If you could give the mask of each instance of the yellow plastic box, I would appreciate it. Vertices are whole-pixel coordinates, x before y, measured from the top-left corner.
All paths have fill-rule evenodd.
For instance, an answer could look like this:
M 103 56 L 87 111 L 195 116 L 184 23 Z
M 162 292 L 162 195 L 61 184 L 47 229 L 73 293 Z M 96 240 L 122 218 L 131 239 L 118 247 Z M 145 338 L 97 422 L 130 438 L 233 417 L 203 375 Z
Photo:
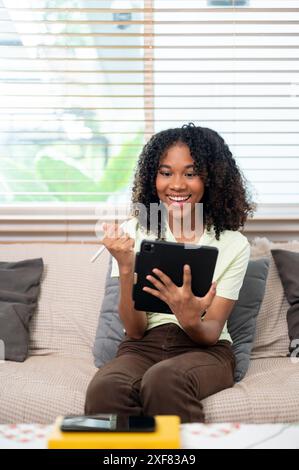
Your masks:
M 61 432 L 60 427 L 63 417 L 58 417 L 53 430 L 48 440 L 48 448 L 51 449 L 176 449 L 180 448 L 180 419 L 178 416 L 164 415 L 155 417 L 157 426 L 155 432 L 122 432 L 118 433 L 114 432 L 82 432 L 78 431 L 72 432 Z

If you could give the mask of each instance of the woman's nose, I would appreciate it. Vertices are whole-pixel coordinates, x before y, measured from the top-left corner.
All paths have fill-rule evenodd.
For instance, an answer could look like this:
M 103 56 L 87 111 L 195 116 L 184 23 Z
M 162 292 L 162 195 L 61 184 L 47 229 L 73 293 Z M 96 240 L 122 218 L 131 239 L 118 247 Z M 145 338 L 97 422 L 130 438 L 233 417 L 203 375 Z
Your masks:
M 183 178 L 182 178 L 179 176 L 173 176 L 173 177 L 170 183 L 170 187 L 177 190 L 180 189 L 184 189 L 186 187 L 186 183 Z

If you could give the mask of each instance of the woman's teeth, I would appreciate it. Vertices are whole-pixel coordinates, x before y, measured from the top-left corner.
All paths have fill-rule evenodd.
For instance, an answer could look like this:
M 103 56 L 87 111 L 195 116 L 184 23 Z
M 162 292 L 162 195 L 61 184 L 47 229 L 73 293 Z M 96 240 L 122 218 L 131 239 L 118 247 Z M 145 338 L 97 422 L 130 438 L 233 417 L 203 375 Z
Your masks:
M 180 197 L 178 196 L 168 196 L 169 199 L 174 202 L 184 202 L 188 200 L 190 196 L 190 195 L 186 196 L 183 197 L 181 195 Z

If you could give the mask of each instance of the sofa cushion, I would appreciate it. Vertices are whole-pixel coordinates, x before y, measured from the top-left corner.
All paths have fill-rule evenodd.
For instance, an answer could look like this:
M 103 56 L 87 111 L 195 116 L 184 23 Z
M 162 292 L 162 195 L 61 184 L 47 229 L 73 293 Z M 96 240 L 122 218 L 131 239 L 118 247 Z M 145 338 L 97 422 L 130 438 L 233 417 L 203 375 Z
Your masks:
M 63 357 L 54 353 L 44 356 L 28 357 L 25 362 L 21 363 L 6 361 L 0 365 L 0 423 L 42 423 L 46 424 L 53 423 L 58 415 L 75 414 L 83 414 L 87 387 L 96 370 L 91 361 L 86 358 Z
M 284 357 L 288 354 L 289 341 L 286 314 L 289 307 L 277 269 L 271 253 L 271 249 L 285 249 L 294 252 L 299 252 L 299 242 L 295 241 L 286 243 L 274 243 L 265 238 L 257 238 L 252 242 L 251 251 L 251 258 L 254 259 L 264 256 L 269 256 L 270 263 L 264 298 L 256 322 L 256 330 L 251 354 L 251 358 Z
M 290 305 L 287 312 L 287 320 L 290 343 L 289 348 L 291 356 L 298 356 L 299 336 L 299 253 L 295 253 L 286 250 L 272 249 L 271 252 L 275 262 L 284 290 L 285 295 Z
M 251 360 L 248 371 L 244 379 L 230 388 L 222 391 L 206 398 L 202 402 L 204 409 L 206 422 L 232 422 L 255 423 L 274 423 L 299 422 L 299 364 L 297 358 L 285 358 L 267 358 Z
M 254 337 L 256 322 L 256 318 L 260 308 L 264 295 L 269 265 L 269 258 L 262 258 L 255 260 L 250 260 L 247 268 L 242 287 L 239 294 L 239 297 L 228 320 L 228 330 L 233 341 L 233 348 L 236 359 L 235 377 L 235 381 L 240 381 L 245 375 L 249 365 L 251 351 Z
M 238 381 L 242 379 L 246 372 L 249 364 L 250 354 L 255 328 L 255 320 L 261 303 L 263 298 L 265 285 L 268 269 L 268 259 L 264 258 L 250 262 L 246 273 L 244 279 L 239 298 L 231 315 L 231 319 L 228 327 L 234 342 L 234 350 L 236 358 L 235 380 Z M 112 258 L 110 256 L 109 267 L 107 274 L 105 290 L 103 302 L 101 309 L 93 352 L 96 366 L 100 367 L 115 357 L 119 345 L 124 336 L 124 329 L 118 313 L 119 285 L 119 278 L 110 278 L 111 268 L 111 262 Z
M 29 340 L 29 323 L 34 312 L 37 306 L 41 278 L 43 271 L 43 262 L 42 258 L 38 258 L 12 262 L 0 262 L 0 339 L 4 348 L 2 348 L 4 355 L 1 359 L 21 362 L 25 360 L 28 354 Z
M 0 245 L 0 258 L 12 261 L 28 258 L 28 252 L 32 258 L 42 256 L 44 263 L 44 272 L 42 278 L 40 295 L 37 310 L 30 323 L 30 334 L 29 355 L 46 355 L 54 353 L 75 358 L 80 357 L 88 357 L 91 363 L 93 362 L 92 349 L 98 318 L 99 311 L 103 298 L 109 254 L 106 249 L 95 263 L 90 263 L 91 259 L 99 247 L 97 243 L 63 242 L 32 242 L 28 243 L 12 243 Z

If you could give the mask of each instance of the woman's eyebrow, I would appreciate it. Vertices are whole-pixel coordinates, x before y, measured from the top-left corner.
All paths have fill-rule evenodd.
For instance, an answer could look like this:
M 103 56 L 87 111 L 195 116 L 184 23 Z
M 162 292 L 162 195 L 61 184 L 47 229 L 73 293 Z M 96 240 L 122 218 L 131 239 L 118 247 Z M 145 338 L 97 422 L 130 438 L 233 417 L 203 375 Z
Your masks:
M 171 168 L 171 166 L 166 164 L 163 164 L 159 165 L 159 168 L 165 167 L 167 168 Z M 194 167 L 194 164 L 188 164 L 190 165 L 186 165 L 185 168 L 189 168 Z

